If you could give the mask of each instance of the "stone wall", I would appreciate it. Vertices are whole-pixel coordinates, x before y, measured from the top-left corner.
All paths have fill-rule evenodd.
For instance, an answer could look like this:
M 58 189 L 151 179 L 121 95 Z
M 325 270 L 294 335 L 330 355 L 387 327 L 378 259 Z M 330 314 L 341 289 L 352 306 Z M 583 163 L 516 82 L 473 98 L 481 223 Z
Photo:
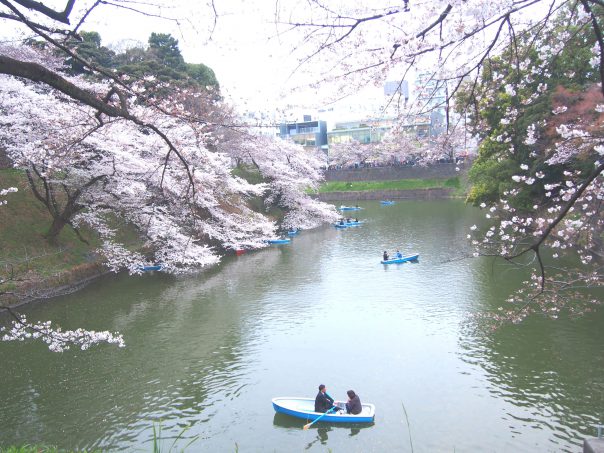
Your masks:
M 452 198 L 454 189 L 448 188 L 435 188 L 431 189 L 401 190 L 354 191 L 336 192 L 320 193 L 315 196 L 322 201 L 345 201 L 368 200 L 412 199 L 435 199 Z
M 325 174 L 326 181 L 377 181 L 390 180 L 413 179 L 426 179 L 433 178 L 444 179 L 454 177 L 460 175 L 456 168 L 460 168 L 460 171 L 465 172 L 469 167 L 469 163 L 451 164 L 453 163 L 444 163 L 442 164 L 435 164 L 428 166 L 405 166 L 373 167 L 353 169 L 327 170 Z

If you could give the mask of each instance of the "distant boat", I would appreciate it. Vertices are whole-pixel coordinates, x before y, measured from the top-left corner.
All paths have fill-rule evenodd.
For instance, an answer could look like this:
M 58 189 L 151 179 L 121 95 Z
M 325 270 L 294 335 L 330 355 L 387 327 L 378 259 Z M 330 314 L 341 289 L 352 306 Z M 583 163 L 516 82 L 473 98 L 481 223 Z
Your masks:
M 397 202 L 389 200 L 388 200 L 383 200 L 379 202 L 383 205 L 393 205 Z
M 361 221 L 350 221 L 352 222 L 336 223 L 335 222 L 334 227 L 343 229 L 346 228 L 359 226 L 365 222 Z
M 285 239 L 273 239 L 267 240 L 265 241 L 269 244 L 287 244 L 291 242 L 291 239 L 287 238 L 283 238 Z
M 158 271 L 162 269 L 163 267 L 161 264 L 160 265 L 146 266 L 141 266 L 140 269 L 141 270 L 145 272 L 152 271 Z
M 345 206 L 343 205 L 339 207 L 339 210 L 344 211 L 355 211 L 363 209 L 363 208 L 356 206 L 355 207 L 349 206 Z
M 300 232 L 300 230 L 291 230 L 287 232 L 288 236 L 295 236 L 299 234 Z
M 375 415 L 375 406 L 372 404 L 362 404 L 362 410 L 360 414 L 332 413 L 326 414 L 314 411 L 315 398 L 284 397 L 272 398 L 272 403 L 275 411 L 305 420 L 312 421 L 320 417 L 322 422 L 341 423 L 373 423 Z M 338 406 L 344 408 L 344 402 L 335 402 Z
M 414 261 L 418 260 L 419 256 L 419 254 L 413 254 L 411 255 L 404 256 L 401 258 L 395 258 L 384 261 L 383 259 L 380 264 L 395 264 L 402 263 L 410 261 Z

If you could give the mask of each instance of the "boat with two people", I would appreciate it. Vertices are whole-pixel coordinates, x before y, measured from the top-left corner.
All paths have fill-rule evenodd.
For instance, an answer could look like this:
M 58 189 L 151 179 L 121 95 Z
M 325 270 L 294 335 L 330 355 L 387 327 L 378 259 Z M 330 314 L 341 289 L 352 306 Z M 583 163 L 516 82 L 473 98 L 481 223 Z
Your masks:
M 335 405 L 344 412 L 340 413 L 342 411 L 323 413 L 314 411 L 315 407 L 315 398 L 291 397 L 277 397 L 272 399 L 273 408 L 277 413 L 281 413 L 305 420 L 314 421 L 320 419 L 325 422 L 336 423 L 373 423 L 375 416 L 375 405 L 362 402 L 362 412 L 356 415 L 352 414 L 345 414 L 345 402 L 335 401 Z
M 403 255 L 399 253 L 390 258 L 386 252 L 384 252 L 383 260 L 380 261 L 381 264 L 398 264 L 411 261 L 418 261 L 420 255 L 416 253 L 415 254 Z

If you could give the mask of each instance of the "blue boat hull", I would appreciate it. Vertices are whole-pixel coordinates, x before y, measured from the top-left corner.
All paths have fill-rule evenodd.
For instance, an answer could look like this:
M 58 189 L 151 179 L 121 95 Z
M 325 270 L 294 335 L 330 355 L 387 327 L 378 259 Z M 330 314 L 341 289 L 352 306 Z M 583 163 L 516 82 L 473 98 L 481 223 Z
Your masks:
M 266 242 L 269 244 L 287 244 L 291 242 L 291 240 L 289 239 L 277 239 L 273 240 L 267 240 Z
M 319 422 L 340 423 L 373 423 L 375 416 L 375 407 L 371 404 L 363 404 L 363 411 L 359 415 L 345 414 L 329 414 L 325 415 L 322 413 L 314 412 L 314 399 L 306 398 L 275 398 L 272 400 L 274 411 L 285 414 L 308 421 L 313 421 L 322 416 L 323 416 Z
M 363 208 L 357 207 L 352 207 L 342 206 L 338 209 L 341 211 L 357 211 L 362 209 Z
M 381 201 L 380 203 L 383 205 L 393 205 L 396 203 L 393 201 Z
M 359 226 L 364 222 L 362 221 L 358 221 L 356 222 L 347 222 L 343 224 L 338 224 L 340 223 L 334 224 L 334 227 L 339 228 L 346 228 Z
M 162 269 L 162 265 L 155 265 L 153 266 L 144 266 L 140 269 L 145 272 L 150 271 L 158 271 Z
M 411 255 L 405 256 L 401 258 L 392 259 L 385 261 L 381 260 L 381 264 L 396 264 L 403 263 L 405 262 L 418 260 L 419 256 L 419 254 L 413 254 L 415 255 Z
M 299 230 L 295 230 L 297 231 L 289 231 L 287 232 L 288 236 L 295 236 L 299 234 Z

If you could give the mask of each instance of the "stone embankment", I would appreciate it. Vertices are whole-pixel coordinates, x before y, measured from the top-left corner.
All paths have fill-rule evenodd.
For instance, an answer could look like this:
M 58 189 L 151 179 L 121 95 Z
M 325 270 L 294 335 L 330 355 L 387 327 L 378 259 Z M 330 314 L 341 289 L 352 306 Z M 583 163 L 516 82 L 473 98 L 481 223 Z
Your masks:
M 421 200 L 453 198 L 454 189 L 448 188 L 433 188 L 431 189 L 395 190 L 356 191 L 329 192 L 316 194 L 317 199 L 324 201 L 343 201 L 366 200 L 410 199 Z
M 459 176 L 460 172 L 465 173 L 471 164 L 467 163 L 461 163 L 455 164 L 451 163 L 435 164 L 427 166 L 395 166 L 329 170 L 325 171 L 325 181 L 346 181 L 350 182 L 359 181 L 379 181 L 409 179 L 444 179 Z

